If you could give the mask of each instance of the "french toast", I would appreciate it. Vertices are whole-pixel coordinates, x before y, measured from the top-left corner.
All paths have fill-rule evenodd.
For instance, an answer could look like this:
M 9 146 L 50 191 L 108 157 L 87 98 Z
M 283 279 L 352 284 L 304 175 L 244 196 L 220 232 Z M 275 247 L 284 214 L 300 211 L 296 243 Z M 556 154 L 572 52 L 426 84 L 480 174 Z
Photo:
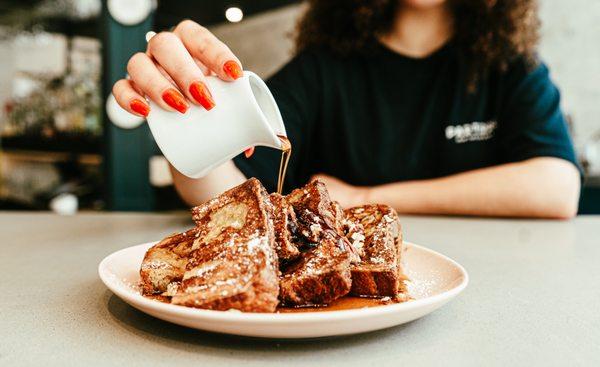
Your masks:
M 304 186 L 296 189 L 289 193 L 285 198 L 289 204 L 293 207 L 298 217 L 307 211 L 322 218 L 325 226 L 342 235 L 341 224 L 341 216 L 339 211 L 340 207 L 330 199 L 326 186 L 321 180 L 313 180 Z M 300 230 L 303 234 L 309 233 L 315 229 L 301 227 Z
M 169 284 L 181 281 L 187 265 L 189 256 L 192 250 L 193 243 L 198 233 L 198 229 L 194 228 L 187 231 L 169 236 L 150 248 L 146 253 L 142 262 L 140 272 L 142 291 L 144 295 L 152 295 L 161 294 L 167 291 Z
M 257 179 L 251 178 L 244 183 L 201 205 L 192 209 L 193 218 L 197 225 L 197 234 L 180 285 L 171 299 L 171 303 L 185 306 L 217 310 L 235 309 L 246 312 L 274 312 L 278 303 L 279 286 L 278 281 L 278 264 L 274 244 L 274 235 L 268 194 Z
M 350 267 L 351 263 L 351 255 L 346 240 L 330 229 L 325 229 L 321 235 L 319 244 L 302 253 L 301 258 L 283 270 L 280 280 L 280 300 L 284 305 L 295 306 L 327 305 L 334 300 L 349 293 L 352 283 Z
M 273 222 L 275 237 L 275 246 L 280 263 L 293 260 L 300 256 L 300 252 L 294 240 L 293 235 L 297 230 L 297 225 L 295 213 L 292 207 L 283 196 L 277 193 L 271 193 L 269 197 L 273 207 Z
M 323 305 L 347 294 L 351 288 L 351 280 L 350 265 L 353 260 L 359 260 L 346 238 L 340 234 L 341 230 L 341 216 L 330 199 L 324 184 L 319 181 L 312 181 L 304 187 L 294 190 L 285 198 L 295 211 L 297 220 L 296 231 L 291 234 L 292 240 L 301 252 L 300 258 L 282 268 L 282 274 L 280 278 L 280 299 L 283 304 L 296 306 Z
M 351 265 L 352 283 L 351 295 L 379 297 L 388 296 L 396 296 L 406 292 L 404 281 L 406 278 L 403 273 L 401 264 L 402 238 L 401 225 L 396 211 L 387 205 L 373 204 L 346 209 L 345 213 L 344 228 L 350 242 L 360 257 L 360 262 Z
M 140 271 L 143 294 L 167 300 L 173 304 L 215 310 L 234 309 L 245 312 L 275 312 L 278 305 L 298 307 L 307 306 L 324 306 L 343 296 L 382 297 L 390 296 L 399 301 L 408 299 L 401 264 L 402 238 L 400 223 L 396 212 L 387 205 L 366 205 L 345 210 L 338 203 L 331 200 L 324 184 L 320 181 L 313 181 L 285 196 L 274 193 L 269 195 L 257 179 L 251 178 L 244 183 L 193 209 L 191 214 L 197 226 L 185 232 L 169 236 L 150 248 L 143 259 Z

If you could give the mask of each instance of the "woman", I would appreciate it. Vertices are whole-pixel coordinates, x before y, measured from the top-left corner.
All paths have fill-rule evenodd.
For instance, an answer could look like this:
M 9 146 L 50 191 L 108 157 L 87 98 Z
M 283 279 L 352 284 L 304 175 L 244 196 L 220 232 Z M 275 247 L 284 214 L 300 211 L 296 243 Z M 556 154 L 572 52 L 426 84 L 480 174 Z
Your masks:
M 316 176 L 326 182 L 332 197 L 347 206 L 370 202 L 388 203 L 402 213 L 567 218 L 576 215 L 580 181 L 575 155 L 559 105 L 559 92 L 549 79 L 547 68 L 535 56 L 539 24 L 534 0 L 415 0 L 325 1 L 313 0 L 298 27 L 297 55 L 267 82 L 281 110 L 294 149 L 285 188 L 297 187 Z M 225 45 L 199 24 L 185 20 L 172 31 L 158 34 L 149 43 L 147 53 L 137 53 L 127 64 L 131 80 L 117 81 L 112 92 L 121 106 L 131 112 L 146 116 L 149 110 L 143 96 L 147 96 L 164 108 L 185 113 L 191 102 L 210 110 L 217 103 L 204 83 L 204 75 L 212 73 L 229 82 L 241 76 L 242 64 Z M 189 204 L 198 204 L 253 175 L 261 179 L 268 189 L 274 189 L 280 154 L 272 149 L 258 148 L 252 158 L 237 157 L 201 179 L 189 179 L 172 169 L 175 186 Z

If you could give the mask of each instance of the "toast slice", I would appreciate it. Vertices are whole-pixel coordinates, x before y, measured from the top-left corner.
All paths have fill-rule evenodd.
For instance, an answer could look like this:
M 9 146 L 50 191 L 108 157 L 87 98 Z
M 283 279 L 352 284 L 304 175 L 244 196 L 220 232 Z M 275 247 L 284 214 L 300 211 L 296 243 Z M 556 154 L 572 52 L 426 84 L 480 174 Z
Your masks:
M 282 267 L 282 274 L 280 278 L 280 299 L 284 304 L 292 306 L 325 305 L 336 299 L 349 293 L 352 284 L 350 268 L 351 262 L 358 259 L 350 244 L 344 236 L 340 235 L 342 228 L 340 211 L 330 199 L 324 184 L 319 181 L 314 181 L 301 188 L 294 190 L 286 198 L 296 214 L 296 230 L 291 233 L 292 241 L 302 253 L 297 260 Z
M 278 303 L 279 286 L 278 281 L 278 266 L 274 243 L 274 235 L 271 214 L 272 208 L 265 190 L 258 180 L 253 178 L 202 205 L 192 209 L 193 217 L 198 231 L 180 285 L 171 299 L 171 303 L 185 306 L 217 310 L 235 309 L 246 312 L 274 312 Z
M 407 292 L 403 281 L 407 279 L 402 272 L 401 260 L 402 246 L 402 235 L 400 222 L 396 210 L 386 205 L 375 204 L 356 207 L 345 210 L 345 216 L 344 227 L 350 242 L 360 257 L 360 262 L 352 265 L 351 271 L 352 275 L 352 288 L 351 295 L 375 297 L 394 296 Z
M 326 228 L 333 230 L 342 236 L 343 234 L 341 227 L 341 218 L 339 204 L 335 203 L 330 199 L 329 194 L 324 183 L 319 180 L 313 180 L 301 188 L 295 189 L 285 197 L 287 201 L 293 208 L 300 220 L 300 215 L 315 215 L 321 218 Z M 301 226 L 300 231 L 307 238 L 311 237 L 311 233 L 320 229 L 318 228 L 308 228 Z
M 182 278 L 187 265 L 189 256 L 192 251 L 193 242 L 196 238 L 198 231 L 197 227 L 187 231 L 169 236 L 150 248 L 146 253 L 141 265 L 140 273 L 142 290 L 143 295 L 152 295 L 161 294 L 167 292 L 169 284 L 179 282 Z
M 275 246 L 280 263 L 288 262 L 297 258 L 300 256 L 300 252 L 294 240 L 293 235 L 297 230 L 297 225 L 295 213 L 292 207 L 283 196 L 277 193 L 270 193 L 270 200 L 273 205 L 273 223 L 275 235 Z
M 352 283 L 350 267 L 351 263 L 351 254 L 348 249 L 347 241 L 332 230 L 326 229 L 321 236 L 320 243 L 302 254 L 299 260 L 290 264 L 282 273 L 280 280 L 280 299 L 283 304 L 290 306 L 303 306 L 326 305 L 350 292 Z

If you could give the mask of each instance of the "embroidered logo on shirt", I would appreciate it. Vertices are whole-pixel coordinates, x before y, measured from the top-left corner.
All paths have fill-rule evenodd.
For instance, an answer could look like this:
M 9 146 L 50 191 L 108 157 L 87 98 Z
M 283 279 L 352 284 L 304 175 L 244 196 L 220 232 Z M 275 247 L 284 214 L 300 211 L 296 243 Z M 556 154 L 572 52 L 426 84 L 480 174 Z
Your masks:
M 462 143 L 476 141 L 483 141 L 488 140 L 493 137 L 494 132 L 497 126 L 497 121 L 489 121 L 487 122 L 473 122 L 465 124 L 447 126 L 445 130 L 445 135 L 447 140 L 454 140 L 455 143 Z

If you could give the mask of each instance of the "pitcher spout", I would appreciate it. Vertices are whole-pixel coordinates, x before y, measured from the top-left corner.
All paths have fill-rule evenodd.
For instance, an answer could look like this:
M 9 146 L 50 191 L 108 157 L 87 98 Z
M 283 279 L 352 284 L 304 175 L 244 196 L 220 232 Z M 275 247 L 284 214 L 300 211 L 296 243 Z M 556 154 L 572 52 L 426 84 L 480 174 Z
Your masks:
M 279 138 L 279 136 L 287 137 L 286 131 L 281 114 L 274 98 L 267 86 L 254 72 L 245 71 L 245 73 L 248 77 L 251 90 L 259 109 L 263 115 L 269 131 L 269 139 L 270 141 L 268 145 L 274 148 L 282 149 L 282 142 Z

